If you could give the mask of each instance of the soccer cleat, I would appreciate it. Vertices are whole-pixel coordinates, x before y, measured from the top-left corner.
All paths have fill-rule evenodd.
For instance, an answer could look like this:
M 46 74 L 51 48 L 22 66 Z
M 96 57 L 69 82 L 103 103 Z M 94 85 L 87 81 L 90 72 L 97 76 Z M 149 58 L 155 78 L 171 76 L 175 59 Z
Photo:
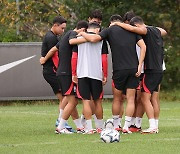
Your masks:
M 65 128 L 72 132 L 75 132 L 75 130 L 73 130 L 71 126 L 68 125 L 68 123 L 65 123 Z M 57 118 L 55 125 L 57 128 L 60 122 Z
M 80 134 L 84 134 L 85 133 L 85 129 L 83 128 L 77 128 L 76 133 Z
M 88 135 L 94 134 L 94 130 L 91 130 L 87 131 L 84 133 L 82 134 L 90 134 Z
M 129 128 L 129 131 L 134 132 L 140 132 L 141 131 L 141 127 L 137 128 L 135 125 L 131 125 Z
M 118 126 L 117 128 L 113 128 L 119 132 L 122 131 L 122 127 Z
M 122 134 L 131 134 L 132 132 L 128 129 L 122 129 Z
M 159 132 L 158 128 L 147 128 L 149 129 L 143 130 L 142 129 L 141 134 L 155 134 Z
M 68 129 L 64 128 L 60 130 L 57 128 L 56 127 L 55 134 L 73 134 L 73 132 L 70 132 Z
M 75 130 L 69 125 L 67 124 L 69 123 L 65 123 L 65 128 L 71 132 L 73 132 L 74 134 Z
M 99 134 L 101 133 L 103 129 L 101 128 L 96 128 L 96 133 L 100 133 Z
M 58 127 L 60 121 L 57 119 L 55 125 L 55 127 Z

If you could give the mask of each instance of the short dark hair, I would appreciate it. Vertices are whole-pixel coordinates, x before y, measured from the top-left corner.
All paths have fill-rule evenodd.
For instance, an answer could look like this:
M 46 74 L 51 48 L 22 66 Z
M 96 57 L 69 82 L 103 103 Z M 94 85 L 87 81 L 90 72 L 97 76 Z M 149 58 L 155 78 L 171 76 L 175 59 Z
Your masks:
M 102 21 L 102 14 L 101 10 L 97 9 L 92 11 L 91 12 L 89 16 L 91 19 L 94 18 L 96 18 Z
M 77 29 L 85 28 L 86 30 L 88 27 L 88 22 L 84 20 L 82 20 L 78 22 L 76 26 Z
M 67 21 L 64 17 L 60 16 L 58 16 L 53 19 L 53 24 L 60 24 L 67 23 Z
M 97 28 L 101 28 L 101 26 L 96 22 L 91 22 L 90 24 L 89 22 L 88 28 L 93 28 L 93 29 Z
M 129 23 L 131 19 L 136 16 L 134 12 L 133 11 L 129 11 L 125 13 L 123 17 L 123 22 L 128 21 Z
M 109 20 L 111 21 L 109 22 L 118 21 L 122 21 L 122 17 L 118 14 L 114 14 L 116 15 L 112 15 Z
M 130 21 L 130 24 L 133 25 L 137 24 L 136 23 L 140 24 L 144 24 L 144 23 L 143 19 L 139 16 L 137 16 L 133 17 Z

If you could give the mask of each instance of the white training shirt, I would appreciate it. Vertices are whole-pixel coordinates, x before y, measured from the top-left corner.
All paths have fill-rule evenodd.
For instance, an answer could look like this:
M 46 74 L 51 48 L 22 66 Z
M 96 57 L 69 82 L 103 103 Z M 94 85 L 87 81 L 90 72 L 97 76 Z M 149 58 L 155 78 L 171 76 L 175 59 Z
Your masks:
M 102 81 L 102 56 L 101 58 L 102 50 L 102 45 L 103 41 L 99 41 L 101 42 L 93 43 L 89 42 L 83 43 L 78 45 L 78 52 L 77 69 L 77 76 L 78 78 L 82 78 L 86 77 Z

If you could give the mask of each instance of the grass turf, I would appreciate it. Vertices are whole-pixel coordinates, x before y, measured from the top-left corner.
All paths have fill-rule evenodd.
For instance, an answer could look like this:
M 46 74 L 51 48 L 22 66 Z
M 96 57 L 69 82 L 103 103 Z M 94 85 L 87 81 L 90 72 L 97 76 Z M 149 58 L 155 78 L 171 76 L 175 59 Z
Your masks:
M 170 154 L 168 153 L 178 154 L 180 149 L 180 102 L 177 101 L 173 102 L 161 102 L 161 110 L 159 126 L 160 130 L 159 134 L 152 134 L 142 135 L 138 133 L 131 134 L 127 135 L 121 134 L 121 139 L 119 143 L 115 143 L 107 144 L 102 142 L 99 137 L 99 134 L 87 135 L 78 134 L 68 135 L 58 135 L 54 134 L 55 126 L 55 121 L 57 117 L 57 111 L 58 105 L 55 103 L 50 103 L 27 104 L 29 105 L 21 104 L 17 104 L 9 106 L 0 106 L 0 153 L 19 153 L 17 154 L 26 153 L 44 153 L 77 154 L 85 153 L 89 154 L 96 153 L 100 154 L 113 153 L 128 153 L 139 154 L 143 153 L 152 154 L 150 153 L 158 154 L 165 153 Z M 104 113 L 104 119 L 107 119 L 111 117 L 111 101 L 107 99 L 107 101 L 103 103 Z M 146 116 L 144 116 L 143 121 L 143 128 L 148 128 L 148 121 Z M 69 124 L 75 128 L 74 124 L 70 117 Z M 82 109 L 82 104 L 78 104 L 78 110 L 81 111 Z

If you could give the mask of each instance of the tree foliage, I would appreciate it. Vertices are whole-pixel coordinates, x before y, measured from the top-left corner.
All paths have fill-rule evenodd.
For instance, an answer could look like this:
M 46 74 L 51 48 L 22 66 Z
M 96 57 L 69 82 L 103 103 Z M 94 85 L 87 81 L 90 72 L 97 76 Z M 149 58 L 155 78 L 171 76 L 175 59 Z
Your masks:
M 164 28 L 169 34 L 164 38 L 165 46 L 165 59 L 167 70 L 166 70 L 163 82 L 163 87 L 168 88 L 170 84 L 172 88 L 173 87 L 180 87 L 179 77 L 180 75 L 180 57 L 180 47 L 179 43 L 180 31 L 180 0 L 127 0 L 119 0 L 121 1 L 113 0 L 50 0 L 41 0 L 37 1 L 25 0 L 19 0 L 19 5 L 17 6 L 16 0 L 0 0 L 0 36 L 1 34 L 0 41 L 2 42 L 23 41 L 21 42 L 32 41 L 40 41 L 44 35 L 46 31 L 50 28 L 51 22 L 54 17 L 58 15 L 64 16 L 68 21 L 68 29 L 72 29 L 78 20 L 86 20 L 89 15 L 91 10 L 96 9 L 101 9 L 103 13 L 103 26 L 106 27 L 109 23 L 109 19 L 112 14 L 118 14 L 122 15 L 128 11 L 132 10 L 138 15 L 142 17 L 147 25 L 152 25 Z M 15 34 L 19 31 L 19 35 Z

